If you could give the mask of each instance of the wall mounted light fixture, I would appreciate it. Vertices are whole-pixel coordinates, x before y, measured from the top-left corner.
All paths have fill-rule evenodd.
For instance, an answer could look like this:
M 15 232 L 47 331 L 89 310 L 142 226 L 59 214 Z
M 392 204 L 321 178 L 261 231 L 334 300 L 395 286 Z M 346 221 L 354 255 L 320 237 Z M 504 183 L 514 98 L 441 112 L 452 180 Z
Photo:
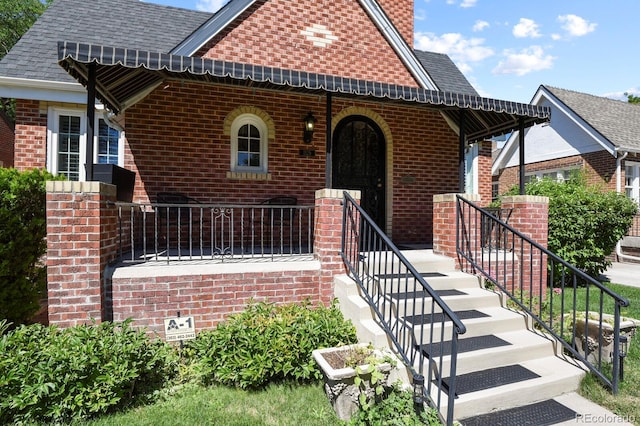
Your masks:
M 305 125 L 304 132 L 304 138 L 303 138 L 305 143 L 312 143 L 313 135 L 315 128 L 316 119 L 310 111 L 303 120 Z

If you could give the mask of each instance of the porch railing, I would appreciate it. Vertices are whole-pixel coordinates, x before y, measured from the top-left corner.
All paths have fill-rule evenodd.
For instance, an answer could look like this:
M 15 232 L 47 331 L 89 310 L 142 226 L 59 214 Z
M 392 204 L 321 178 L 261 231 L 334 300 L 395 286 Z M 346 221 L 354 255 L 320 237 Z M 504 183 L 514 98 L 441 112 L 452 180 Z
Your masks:
M 621 308 L 629 305 L 628 301 L 582 271 L 573 266 L 494 216 L 459 196 L 457 200 L 457 252 L 465 272 L 479 273 L 492 285 L 508 296 L 507 306 L 525 312 L 533 319 L 535 328 L 555 338 L 569 354 L 583 363 L 604 383 L 617 393 L 620 376 L 620 366 Z M 482 231 L 491 228 L 494 238 L 481 238 Z
M 414 395 L 418 395 L 420 399 L 426 398 L 430 404 L 441 412 L 447 425 L 453 424 L 456 381 L 456 372 L 459 336 L 467 331 L 461 321 L 385 234 L 349 195 L 345 193 L 341 255 L 352 277 L 360 288 L 363 296 L 376 314 L 378 322 L 393 343 L 398 354 L 411 373 L 414 384 Z
M 226 262 L 255 258 L 273 260 L 287 258 L 310 257 L 313 251 L 313 206 L 282 205 L 164 204 L 143 204 L 117 203 L 118 213 L 118 250 L 121 261 L 133 263 L 156 262 L 170 263 L 180 261 L 211 260 Z

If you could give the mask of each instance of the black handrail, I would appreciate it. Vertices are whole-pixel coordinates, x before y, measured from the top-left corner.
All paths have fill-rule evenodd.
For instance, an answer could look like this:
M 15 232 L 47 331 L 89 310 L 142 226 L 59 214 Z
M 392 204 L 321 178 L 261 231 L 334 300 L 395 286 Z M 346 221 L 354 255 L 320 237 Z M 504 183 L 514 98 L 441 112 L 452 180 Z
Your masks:
M 618 391 L 620 368 L 621 307 L 629 306 L 628 300 L 612 291 L 597 280 L 562 259 L 528 237 L 502 221 L 488 211 L 477 206 L 462 197 L 457 195 L 457 224 L 456 249 L 461 262 L 461 269 L 466 272 L 479 273 L 489 282 L 509 297 L 512 304 L 529 315 L 537 326 L 560 343 L 565 350 L 585 365 L 604 383 L 611 388 L 614 395 Z M 578 288 L 585 288 L 586 299 L 584 308 L 580 307 L 576 295 Z M 605 305 L 613 306 L 613 314 L 604 314 Z M 487 229 L 491 229 L 495 236 L 480 235 Z M 604 350 L 608 345 L 612 345 L 612 351 Z
M 416 390 L 423 383 L 423 397 L 440 412 L 447 425 L 453 424 L 456 382 L 456 373 L 459 335 L 464 334 L 466 329 L 463 323 L 394 244 L 346 191 L 344 197 L 341 255 L 352 277 L 357 283 L 364 298 L 375 313 L 379 325 L 383 328 L 399 356 L 410 371 Z

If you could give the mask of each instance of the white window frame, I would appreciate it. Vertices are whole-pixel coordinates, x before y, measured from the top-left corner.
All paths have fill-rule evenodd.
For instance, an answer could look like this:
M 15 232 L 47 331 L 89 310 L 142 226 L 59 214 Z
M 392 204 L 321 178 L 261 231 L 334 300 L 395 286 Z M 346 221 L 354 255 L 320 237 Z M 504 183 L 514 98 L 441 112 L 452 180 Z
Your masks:
M 268 128 L 266 124 L 261 118 L 254 114 L 247 113 L 237 116 L 231 125 L 231 143 L 230 170 L 233 172 L 241 172 L 264 173 L 268 173 Z M 241 166 L 237 164 L 238 150 L 238 133 L 241 127 L 248 124 L 255 126 L 260 134 L 260 166 Z
M 84 160 L 86 156 L 87 120 L 86 110 L 60 107 L 49 107 L 48 111 L 47 126 L 47 161 L 46 166 L 48 171 L 57 176 L 58 174 L 59 123 L 60 116 L 74 116 L 80 118 L 80 148 L 79 181 L 86 181 L 86 166 Z M 97 109 L 94 126 L 94 137 L 93 162 L 97 164 L 98 154 L 98 131 L 99 119 L 103 119 L 109 126 L 110 122 L 104 109 Z M 123 130 L 119 129 L 120 133 L 118 141 L 118 166 L 124 166 L 124 147 L 125 135 Z
M 625 194 L 630 198 L 636 202 L 640 204 L 640 163 L 636 162 L 629 161 L 625 161 Z M 628 175 L 629 167 L 632 171 L 631 176 Z
M 529 182 L 534 177 L 539 180 L 541 180 L 549 175 L 555 174 L 554 180 L 557 182 L 563 182 L 566 180 L 565 175 L 566 171 L 570 173 L 574 171 L 579 170 L 579 167 L 575 166 L 562 168 L 542 170 L 526 173 L 525 178 L 525 182 Z

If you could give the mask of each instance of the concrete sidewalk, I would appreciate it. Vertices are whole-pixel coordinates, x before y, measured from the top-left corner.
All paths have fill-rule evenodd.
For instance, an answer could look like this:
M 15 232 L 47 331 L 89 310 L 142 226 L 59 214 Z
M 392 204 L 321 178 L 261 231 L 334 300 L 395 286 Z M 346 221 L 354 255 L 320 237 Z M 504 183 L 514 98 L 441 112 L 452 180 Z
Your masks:
M 619 262 L 615 262 L 601 275 L 600 279 L 604 281 L 608 281 L 615 284 L 621 284 L 636 287 L 640 287 L 640 264 L 625 262 L 623 263 Z

